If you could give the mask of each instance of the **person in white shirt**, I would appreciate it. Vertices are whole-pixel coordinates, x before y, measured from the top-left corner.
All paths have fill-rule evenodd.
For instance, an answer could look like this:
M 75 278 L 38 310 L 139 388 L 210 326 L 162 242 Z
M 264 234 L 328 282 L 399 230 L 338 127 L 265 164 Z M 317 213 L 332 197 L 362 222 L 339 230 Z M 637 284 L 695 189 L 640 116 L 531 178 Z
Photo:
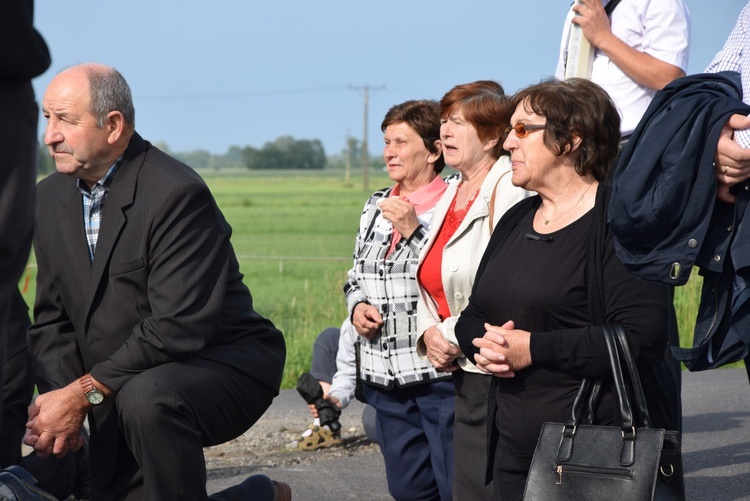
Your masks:
M 739 184 L 750 178 L 750 117 L 739 115 L 733 115 L 726 124 L 717 145 L 717 152 L 715 162 L 715 167 L 719 184 L 717 196 L 727 202 L 732 203 L 736 201 L 736 196 L 729 190 L 733 186 Z M 717 54 L 706 70 L 707 74 L 722 71 L 735 71 L 741 74 L 744 99 L 745 103 L 750 103 L 750 1 L 740 13 L 736 25 L 725 43 L 724 47 Z
M 590 79 L 604 88 L 612 98 L 621 115 L 621 136 L 626 138 L 633 132 L 656 92 L 675 79 L 684 76 L 688 61 L 690 34 L 690 14 L 683 0 L 629 0 L 619 3 L 608 18 L 605 6 L 619 0 L 578 0 L 566 19 L 559 59 L 555 77 L 564 79 L 571 22 L 580 26 L 586 38 L 596 50 Z

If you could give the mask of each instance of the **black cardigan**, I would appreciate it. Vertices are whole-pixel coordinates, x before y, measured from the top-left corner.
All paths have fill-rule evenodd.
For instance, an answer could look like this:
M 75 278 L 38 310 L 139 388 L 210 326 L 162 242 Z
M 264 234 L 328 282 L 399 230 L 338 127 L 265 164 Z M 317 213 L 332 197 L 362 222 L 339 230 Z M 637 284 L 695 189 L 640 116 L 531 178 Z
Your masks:
M 593 322 L 591 326 L 544 332 L 532 332 L 530 342 L 532 364 L 556 368 L 582 377 L 611 378 L 611 369 L 600 325 L 616 321 L 623 325 L 628 335 L 638 365 L 652 420 L 655 426 L 677 430 L 679 422 L 679 405 L 676 385 L 663 358 L 667 344 L 670 315 L 673 311 L 668 287 L 643 281 L 630 274 L 615 255 L 612 234 L 606 222 L 611 187 L 602 183 L 597 191 L 586 263 L 586 275 L 588 286 L 589 312 Z M 490 258 L 507 243 L 507 236 L 525 214 L 538 208 L 541 202 L 540 196 L 523 200 L 510 209 L 499 222 L 486 249 L 478 270 L 469 304 L 460 316 L 455 331 L 462 350 L 471 360 L 478 350 L 472 343 L 473 339 L 484 335 L 485 315 L 474 299 L 474 293 Z M 490 395 L 490 427 L 494 436 L 494 384 Z M 610 409 L 600 409 L 601 419 L 612 414 Z

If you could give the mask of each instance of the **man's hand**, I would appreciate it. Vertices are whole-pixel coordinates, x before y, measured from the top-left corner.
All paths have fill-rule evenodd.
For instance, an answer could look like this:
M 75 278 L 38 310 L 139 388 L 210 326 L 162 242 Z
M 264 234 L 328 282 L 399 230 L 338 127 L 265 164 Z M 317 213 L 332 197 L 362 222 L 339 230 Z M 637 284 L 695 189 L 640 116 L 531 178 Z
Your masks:
M 427 349 L 427 357 L 430 362 L 437 370 L 445 372 L 453 372 L 459 368 L 455 361 L 460 354 L 461 350 L 447 341 L 439 330 L 435 324 L 424 331 L 423 340 Z
M 612 32 L 610 20 L 606 13 L 601 0 L 581 0 L 582 4 L 573 6 L 573 10 L 579 15 L 573 17 L 572 23 L 580 26 L 586 39 L 597 49 L 603 53 L 624 73 L 633 81 L 652 90 L 659 90 L 675 79 L 685 75 L 684 71 L 679 67 L 661 60 L 645 52 L 635 49 L 619 38 Z
M 374 339 L 378 334 L 383 323 L 382 316 L 378 310 L 373 306 L 367 303 L 362 302 L 357 304 L 354 309 L 352 316 L 352 323 L 359 335 L 369 340 Z
M 615 36 L 612 34 L 610 21 L 602 4 L 601 0 L 582 0 L 581 5 L 576 5 L 572 8 L 578 15 L 573 18 L 572 22 L 580 26 L 586 39 L 595 47 L 602 45 L 606 45 L 606 41 L 611 37 Z
M 420 226 L 414 206 L 407 201 L 398 197 L 389 197 L 391 198 L 381 199 L 378 205 L 384 218 L 392 223 L 395 230 L 400 234 L 402 238 L 409 238 L 414 231 Z
M 23 442 L 33 448 L 41 458 L 53 455 L 59 458 L 63 457 L 69 452 L 76 452 L 83 444 L 82 427 L 87 412 L 90 406 L 77 380 L 65 387 L 38 396 L 29 408 L 29 420 L 26 425 L 27 430 Z
M 730 187 L 750 178 L 750 148 L 743 148 L 733 140 L 734 130 L 741 130 L 750 128 L 750 117 L 739 114 L 734 114 L 727 121 L 723 127 L 718 140 L 714 166 L 718 183 L 717 192 L 717 198 L 728 203 L 734 203 L 737 198 L 729 191 Z

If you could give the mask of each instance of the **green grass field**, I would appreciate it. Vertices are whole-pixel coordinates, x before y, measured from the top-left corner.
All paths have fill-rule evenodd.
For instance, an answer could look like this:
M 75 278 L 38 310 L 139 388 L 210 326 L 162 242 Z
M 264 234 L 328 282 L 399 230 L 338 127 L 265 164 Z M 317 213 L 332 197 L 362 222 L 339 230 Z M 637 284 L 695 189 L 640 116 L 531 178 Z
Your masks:
M 202 172 L 233 229 L 232 241 L 248 286 L 253 294 L 256 309 L 271 320 L 284 332 L 288 352 L 283 384 L 283 388 L 293 388 L 299 375 L 309 369 L 312 345 L 318 332 L 329 326 L 339 326 L 347 314 L 342 289 L 346 272 L 351 267 L 351 256 L 362 207 L 369 193 L 364 193 L 359 177 L 353 177 L 351 185 L 344 185 L 343 173 L 327 172 L 315 174 L 236 173 L 222 174 Z M 700 280 L 696 275 L 687 286 L 677 289 L 675 301 L 680 325 L 682 347 L 691 345 L 693 324 L 699 300 Z M 21 284 L 27 303 L 33 304 L 35 268 L 31 265 Z M 370 173 L 370 191 L 387 186 L 391 183 L 384 173 Z

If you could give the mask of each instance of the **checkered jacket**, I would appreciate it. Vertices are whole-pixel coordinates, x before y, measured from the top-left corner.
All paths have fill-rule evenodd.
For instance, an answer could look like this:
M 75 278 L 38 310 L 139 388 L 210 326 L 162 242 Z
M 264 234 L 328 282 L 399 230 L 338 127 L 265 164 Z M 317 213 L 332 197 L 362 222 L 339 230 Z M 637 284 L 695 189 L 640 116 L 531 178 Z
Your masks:
M 407 239 L 402 239 L 386 259 L 393 232 L 392 224 L 383 217 L 376 204 L 381 199 L 389 197 L 392 187 L 374 193 L 365 204 L 361 219 L 353 256 L 353 268 L 349 271 L 344 290 L 350 315 L 358 303 L 367 302 L 379 310 L 383 318 L 383 324 L 379 335 L 371 340 L 360 337 L 360 361 L 359 374 L 363 382 L 386 388 L 410 386 L 450 378 L 450 373 L 438 372 L 426 359 L 418 356 L 416 346 L 418 336 L 416 311 L 418 299 L 416 273 L 419 254 L 427 240 L 429 224 L 433 213 L 433 208 L 419 216 L 421 226 Z

